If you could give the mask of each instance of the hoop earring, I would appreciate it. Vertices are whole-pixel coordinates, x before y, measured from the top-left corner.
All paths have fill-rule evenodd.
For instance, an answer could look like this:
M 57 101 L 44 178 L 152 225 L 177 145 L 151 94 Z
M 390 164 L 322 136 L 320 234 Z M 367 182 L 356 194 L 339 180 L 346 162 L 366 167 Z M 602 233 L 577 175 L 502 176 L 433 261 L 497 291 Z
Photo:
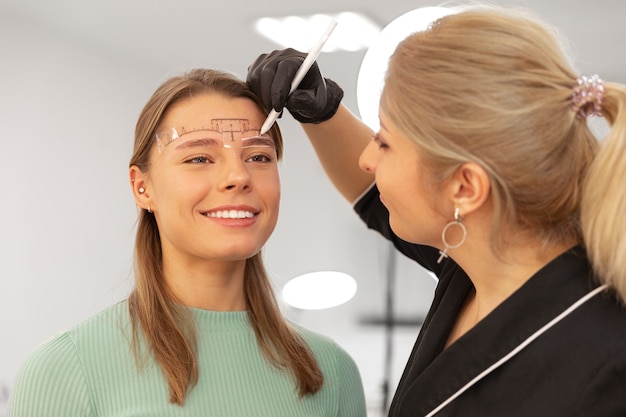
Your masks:
M 442 232 L 442 240 L 445 247 L 443 251 L 439 251 L 440 255 L 437 261 L 438 265 L 444 258 L 448 258 L 448 254 L 447 254 L 450 249 L 454 249 L 459 247 L 463 244 L 465 240 L 467 235 L 467 231 L 465 227 L 462 222 L 462 217 L 460 216 L 460 212 L 459 208 L 455 208 L 454 217 L 455 220 L 446 224 Z M 449 244 L 446 238 L 446 233 L 448 229 L 453 226 L 459 226 L 462 232 L 462 236 L 459 242 L 453 245 Z

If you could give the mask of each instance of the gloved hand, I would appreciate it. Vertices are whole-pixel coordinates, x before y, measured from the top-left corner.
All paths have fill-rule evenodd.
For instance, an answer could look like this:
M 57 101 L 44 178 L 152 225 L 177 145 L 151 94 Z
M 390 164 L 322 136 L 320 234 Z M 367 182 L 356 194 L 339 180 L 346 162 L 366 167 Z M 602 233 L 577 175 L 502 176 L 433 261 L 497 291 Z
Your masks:
M 295 119 L 302 123 L 319 123 L 329 119 L 335 114 L 343 97 L 343 90 L 334 81 L 322 77 L 316 61 L 295 90 L 290 94 L 291 83 L 306 55 L 296 50 L 289 48 L 282 50 L 277 50 L 270 53 L 261 55 L 248 67 L 247 82 L 253 91 L 263 102 L 267 111 L 273 109 L 280 113 L 285 106 Z

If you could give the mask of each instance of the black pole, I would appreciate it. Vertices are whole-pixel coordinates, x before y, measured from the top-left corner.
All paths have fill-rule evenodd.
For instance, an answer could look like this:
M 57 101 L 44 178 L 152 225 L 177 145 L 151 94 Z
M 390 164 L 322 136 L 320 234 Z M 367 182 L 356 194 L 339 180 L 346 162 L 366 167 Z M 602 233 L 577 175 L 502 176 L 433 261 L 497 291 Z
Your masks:
M 393 354 L 394 311 L 396 267 L 397 252 L 393 244 L 389 241 L 386 262 L 385 291 L 385 320 L 384 324 L 385 332 L 385 345 L 384 374 L 382 388 L 383 390 L 382 415 L 387 415 L 390 403 L 391 386 L 391 375 Z

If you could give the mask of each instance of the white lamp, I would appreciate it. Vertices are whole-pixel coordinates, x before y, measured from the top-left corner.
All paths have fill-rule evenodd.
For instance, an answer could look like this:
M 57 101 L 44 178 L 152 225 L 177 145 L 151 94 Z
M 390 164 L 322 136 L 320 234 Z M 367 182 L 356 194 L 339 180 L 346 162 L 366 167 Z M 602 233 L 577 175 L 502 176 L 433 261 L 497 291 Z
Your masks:
M 410 34 L 424 30 L 434 21 L 441 17 L 454 13 L 452 9 L 441 7 L 425 7 L 410 11 L 400 16 L 385 26 L 366 52 L 362 61 L 357 80 L 357 103 L 361 119 L 374 131 L 378 131 L 379 127 L 378 112 L 380 99 L 389 58 L 399 43 Z
M 294 278 L 287 282 L 283 288 L 282 293 L 284 301 L 291 306 L 301 309 L 310 310 L 316 310 L 334 307 L 349 301 L 355 294 L 357 289 L 356 281 L 349 275 L 341 272 L 333 271 L 318 271 L 304 274 Z

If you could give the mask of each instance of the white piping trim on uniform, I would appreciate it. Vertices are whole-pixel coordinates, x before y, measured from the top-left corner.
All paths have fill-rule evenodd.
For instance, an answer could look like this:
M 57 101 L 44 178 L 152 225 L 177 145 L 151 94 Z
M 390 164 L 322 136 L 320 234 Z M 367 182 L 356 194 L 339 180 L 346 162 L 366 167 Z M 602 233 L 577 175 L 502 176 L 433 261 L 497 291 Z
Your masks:
M 478 375 L 437 407 L 424 417 L 432 417 L 473 385 L 514 356 L 526 347 L 532 342 L 568 315 L 595 295 L 608 288 L 608 284 L 604 284 L 591 291 L 577 301 L 559 315 L 545 325 L 530 336 L 509 353 Z

